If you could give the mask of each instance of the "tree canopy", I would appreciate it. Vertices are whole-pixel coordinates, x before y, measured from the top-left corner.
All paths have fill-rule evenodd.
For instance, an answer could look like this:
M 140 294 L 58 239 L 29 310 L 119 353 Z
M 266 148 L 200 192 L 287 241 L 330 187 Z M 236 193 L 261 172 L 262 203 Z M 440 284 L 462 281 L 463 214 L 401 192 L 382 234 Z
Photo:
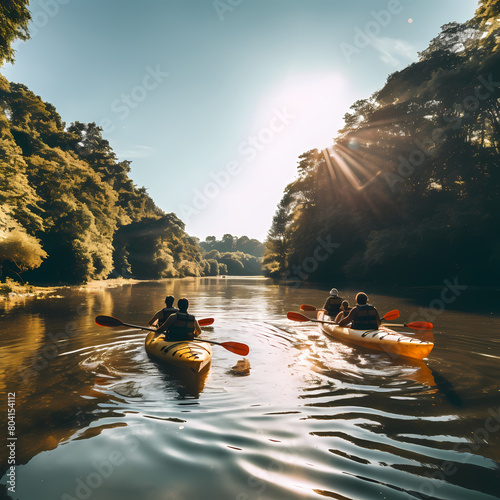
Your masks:
M 166 214 L 157 207 L 144 188 L 137 188 L 129 177 L 130 161 L 118 161 L 107 140 L 103 138 L 101 129 L 94 123 L 85 124 L 78 122 L 66 126 L 52 105 L 45 102 L 22 84 L 10 83 L 0 75 L 0 236 L 0 275 L 3 280 L 8 276 L 16 278 L 23 271 L 24 277 L 35 283 L 76 283 L 116 276 L 143 278 L 156 278 L 218 274 L 219 266 L 205 260 L 198 242 L 185 232 L 183 223 L 173 214 Z
M 110 277 L 133 277 L 139 279 L 152 279 L 189 276 L 216 276 L 220 274 L 261 274 L 260 258 L 264 245 L 253 238 L 225 235 L 221 242 L 209 237 L 204 244 L 186 234 L 184 223 L 173 213 L 165 213 L 157 207 L 144 188 L 138 188 L 129 177 L 130 161 L 118 161 L 109 143 L 102 135 L 102 130 L 94 123 L 74 122 L 67 127 L 53 106 L 45 102 L 22 84 L 10 83 L 0 74 L 0 217 L 0 279 L 19 278 L 21 273 L 33 283 L 77 283 Z M 211 255 L 209 250 L 216 250 L 217 256 Z
M 200 246 L 206 251 L 204 258 L 214 260 L 220 265 L 225 266 L 219 269 L 219 274 L 242 275 L 258 275 L 262 274 L 262 269 L 261 260 L 264 250 L 264 244 L 255 239 L 251 239 L 246 236 L 239 237 L 228 234 L 224 234 L 221 240 L 217 240 L 214 236 L 208 236 L 204 242 L 200 242 Z
M 29 0 L 3 0 L 0 4 L 0 67 L 6 62 L 14 63 L 14 51 L 12 48 L 12 43 L 15 39 L 26 40 L 29 38 L 28 26 L 31 16 L 28 8 Z
M 296 180 L 287 186 L 274 218 L 267 238 L 264 264 L 268 275 L 288 278 L 301 275 L 316 280 L 419 284 L 440 283 L 448 276 L 460 276 L 463 281 L 476 284 L 497 284 L 500 266 L 500 236 L 496 230 L 495 214 L 500 206 L 500 36 L 498 1 L 481 1 L 474 18 L 464 24 L 452 23 L 443 26 L 441 32 L 420 55 L 419 60 L 402 70 L 389 75 L 386 84 L 369 98 L 357 101 L 345 116 L 345 126 L 339 131 L 332 147 L 325 151 L 311 150 L 300 156 Z M 316 258 L 319 238 L 328 239 L 335 244 L 327 258 Z

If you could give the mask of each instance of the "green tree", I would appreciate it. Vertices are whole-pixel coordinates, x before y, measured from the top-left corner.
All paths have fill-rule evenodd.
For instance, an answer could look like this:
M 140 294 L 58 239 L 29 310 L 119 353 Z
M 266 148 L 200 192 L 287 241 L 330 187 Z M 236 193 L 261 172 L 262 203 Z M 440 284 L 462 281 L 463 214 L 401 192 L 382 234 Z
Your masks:
M 0 7 L 0 66 L 6 62 L 14 63 L 14 51 L 12 48 L 12 42 L 17 39 L 25 41 L 29 39 L 28 24 L 31 18 L 28 8 L 29 0 L 2 0 Z
M 40 241 L 27 233 L 9 214 L 9 208 L 5 205 L 0 205 L 0 281 L 4 281 L 7 275 L 6 263 L 11 263 L 10 270 L 16 274 L 23 271 L 39 267 L 47 254 L 41 246 Z
M 491 215 L 498 211 L 500 198 L 499 150 L 500 144 L 500 93 L 495 83 L 500 80 L 500 28 L 498 20 L 498 2 L 481 1 L 476 18 L 464 23 L 448 23 L 415 63 L 389 76 L 384 87 L 370 97 L 356 102 L 345 116 L 345 123 L 328 152 L 309 151 L 300 157 L 296 180 L 289 184 L 279 205 L 265 244 L 264 264 L 269 275 L 282 278 L 313 256 L 319 237 L 332 237 L 338 246 L 331 258 L 317 263 L 309 279 L 356 280 L 401 283 L 441 283 L 443 276 L 458 275 L 475 283 L 490 283 L 498 278 L 500 238 L 491 228 L 495 225 Z

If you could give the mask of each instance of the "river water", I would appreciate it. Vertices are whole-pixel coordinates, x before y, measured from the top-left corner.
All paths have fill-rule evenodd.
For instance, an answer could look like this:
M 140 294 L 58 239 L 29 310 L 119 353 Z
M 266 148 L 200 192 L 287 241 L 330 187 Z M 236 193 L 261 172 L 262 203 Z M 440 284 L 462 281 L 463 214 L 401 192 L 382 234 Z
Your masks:
M 351 346 L 326 338 L 313 323 L 295 323 L 286 319 L 286 311 L 299 309 L 301 303 L 321 306 L 327 295 L 326 289 L 277 286 L 265 279 L 227 277 L 142 282 L 110 288 L 62 288 L 43 298 L 28 297 L 1 303 L 0 384 L 3 396 L 0 497 L 24 500 L 157 500 L 396 499 L 422 498 L 459 499 L 500 499 L 500 346 L 498 301 L 490 294 L 473 313 L 463 311 L 459 304 L 473 304 L 474 290 L 457 288 L 451 279 L 443 288 L 407 291 L 404 295 L 370 294 L 371 302 L 383 313 L 398 308 L 404 321 L 416 316 L 434 322 L 434 332 L 417 335 L 435 340 L 435 348 L 424 362 L 390 358 L 387 354 Z M 111 315 L 133 324 L 145 325 L 167 294 L 190 298 L 190 311 L 199 318 L 215 317 L 214 326 L 205 328 L 202 336 L 221 342 L 231 340 L 249 344 L 250 373 L 241 377 L 230 370 L 240 358 L 216 345 L 210 367 L 201 377 L 179 377 L 148 358 L 144 348 L 144 331 L 128 328 L 101 328 L 93 322 L 97 314 Z M 352 302 L 356 290 L 342 290 Z M 16 426 L 7 428 L 7 415 Z M 15 465 L 9 470 L 8 457 Z

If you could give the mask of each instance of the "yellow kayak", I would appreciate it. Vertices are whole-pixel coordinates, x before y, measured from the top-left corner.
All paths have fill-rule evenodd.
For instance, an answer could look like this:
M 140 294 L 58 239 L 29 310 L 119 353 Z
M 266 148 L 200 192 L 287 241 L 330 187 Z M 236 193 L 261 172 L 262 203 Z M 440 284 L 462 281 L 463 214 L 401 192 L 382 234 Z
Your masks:
M 408 336 L 390 329 L 382 325 L 379 330 L 357 330 L 332 324 L 321 323 L 321 328 L 324 333 L 329 336 L 342 341 L 367 348 L 386 352 L 392 357 L 403 356 L 409 358 L 420 360 L 426 358 L 434 347 L 434 343 Z M 321 321 L 335 321 L 330 316 L 326 315 L 324 311 L 318 311 L 317 319 Z
M 210 344 L 200 341 L 166 341 L 162 334 L 155 336 L 155 332 L 149 332 L 145 341 L 145 348 L 148 353 L 157 360 L 161 361 L 168 365 L 183 368 L 188 368 L 196 372 L 200 372 L 205 368 L 209 366 L 212 358 L 212 350 Z

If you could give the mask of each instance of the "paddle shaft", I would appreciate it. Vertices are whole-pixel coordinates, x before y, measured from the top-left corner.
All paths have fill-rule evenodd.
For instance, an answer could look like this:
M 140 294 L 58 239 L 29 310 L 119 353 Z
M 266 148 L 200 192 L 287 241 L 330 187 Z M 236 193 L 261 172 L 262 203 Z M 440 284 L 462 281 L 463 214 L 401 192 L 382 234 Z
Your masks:
M 306 316 L 299 313 L 288 313 L 287 315 L 288 319 L 291 319 L 297 321 L 308 321 L 320 323 L 330 324 L 339 325 L 333 321 L 327 321 L 323 320 L 311 319 Z M 385 319 L 385 315 L 382 319 L 382 320 Z M 301 317 L 301 319 L 298 318 Z
M 119 323 L 121 324 L 112 325 L 108 325 L 112 327 L 125 326 L 133 328 L 145 330 L 150 331 L 157 332 L 157 329 L 141 326 L 129 324 L 122 322 Z M 200 325 L 200 327 L 203 326 L 205 325 Z M 106 326 L 104 325 L 99 325 L 102 326 Z
M 157 332 L 157 330 L 155 329 L 141 326 L 124 323 L 121 324 L 124 326 L 150 331 Z M 207 340 L 194 338 L 195 339 L 191 339 L 188 341 L 200 341 L 218 345 L 222 345 L 221 343 L 214 341 Z
M 333 324 L 338 324 L 333 321 L 329 321 L 312 319 L 308 318 L 302 314 L 293 312 L 289 312 L 287 315 L 288 319 L 290 319 L 296 321 L 303 321 L 307 322 L 308 321 L 320 323 Z
M 433 329 L 433 327 L 432 323 L 424 322 L 410 322 L 412 323 L 402 324 L 384 323 L 385 326 L 396 327 L 404 327 L 409 328 L 415 330 L 428 331 Z

